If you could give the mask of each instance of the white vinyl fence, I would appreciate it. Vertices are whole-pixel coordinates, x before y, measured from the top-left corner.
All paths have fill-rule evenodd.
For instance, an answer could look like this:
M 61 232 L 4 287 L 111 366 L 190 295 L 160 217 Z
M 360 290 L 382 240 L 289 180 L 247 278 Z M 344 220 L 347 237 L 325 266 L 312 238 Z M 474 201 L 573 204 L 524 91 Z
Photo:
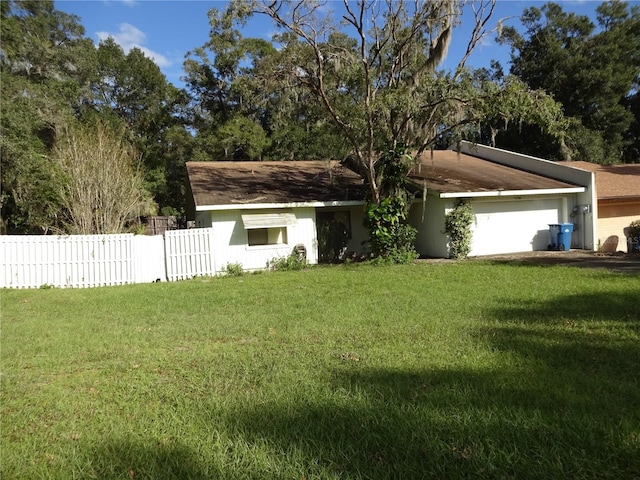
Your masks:
M 211 228 L 201 228 L 203 229 L 174 230 L 165 232 L 165 252 L 167 271 L 167 280 L 172 281 L 186 279 L 201 275 L 212 275 L 216 272 L 212 247 L 211 232 Z
M 196 276 L 215 274 L 214 256 L 211 247 L 211 228 L 168 231 L 163 235 L 151 236 L 139 236 L 131 234 L 50 236 L 32 236 L 0 235 L 0 288 L 37 288 L 43 286 L 68 287 L 72 288 L 117 285 L 192 278 Z

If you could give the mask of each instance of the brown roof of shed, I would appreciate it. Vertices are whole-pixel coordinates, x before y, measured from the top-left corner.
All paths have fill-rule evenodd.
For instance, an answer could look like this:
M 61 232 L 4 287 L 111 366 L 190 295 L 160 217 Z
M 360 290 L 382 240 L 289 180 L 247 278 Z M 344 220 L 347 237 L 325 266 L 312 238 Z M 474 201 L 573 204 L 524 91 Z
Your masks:
M 640 164 L 610 165 L 603 165 L 580 161 L 572 161 L 570 162 L 559 162 L 565 165 L 587 170 L 595 173 L 596 179 L 596 192 L 598 200 L 614 200 L 621 199 L 640 198 Z
M 187 162 L 188 177 L 196 206 L 209 206 L 276 203 L 296 203 L 350 201 L 361 201 L 365 198 L 366 188 L 359 176 L 336 161 L 304 161 L 238 162 L 210 161 L 212 162 Z
M 420 164 L 414 168 L 409 177 L 417 184 L 442 193 L 453 193 L 505 191 L 524 191 L 572 188 L 576 185 L 503 165 L 469 155 L 449 150 L 439 150 L 423 154 Z

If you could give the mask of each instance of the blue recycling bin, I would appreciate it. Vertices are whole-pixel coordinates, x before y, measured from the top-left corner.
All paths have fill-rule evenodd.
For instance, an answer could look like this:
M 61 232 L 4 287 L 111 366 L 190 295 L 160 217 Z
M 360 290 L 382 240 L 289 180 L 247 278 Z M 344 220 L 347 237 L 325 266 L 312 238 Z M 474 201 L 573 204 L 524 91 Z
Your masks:
M 574 226 L 572 223 L 564 223 L 560 224 L 549 224 L 550 241 L 549 250 L 560 250 L 569 251 L 571 246 L 571 239 Z

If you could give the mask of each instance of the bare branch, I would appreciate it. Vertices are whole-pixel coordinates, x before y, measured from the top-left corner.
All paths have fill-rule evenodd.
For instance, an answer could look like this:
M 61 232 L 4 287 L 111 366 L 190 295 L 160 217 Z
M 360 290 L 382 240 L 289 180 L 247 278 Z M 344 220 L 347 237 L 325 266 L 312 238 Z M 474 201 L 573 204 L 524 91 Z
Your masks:
M 125 231 L 128 222 L 147 212 L 151 204 L 144 187 L 144 177 L 139 165 L 139 158 L 132 149 L 123 143 L 122 139 L 109 132 L 99 123 L 96 128 L 67 129 L 55 151 L 55 158 L 65 179 L 61 184 L 59 193 L 67 219 L 68 233 L 89 234 L 118 233 Z
M 474 3 L 472 5 L 474 16 L 474 28 L 468 43 L 465 54 L 458 64 L 457 70 L 459 73 L 465 65 L 468 59 L 477 46 L 485 38 L 495 32 L 499 32 L 502 27 L 502 23 L 506 18 L 499 19 L 496 27 L 490 30 L 484 30 L 487 24 L 494 12 L 497 0 L 480 0 L 479 7 Z

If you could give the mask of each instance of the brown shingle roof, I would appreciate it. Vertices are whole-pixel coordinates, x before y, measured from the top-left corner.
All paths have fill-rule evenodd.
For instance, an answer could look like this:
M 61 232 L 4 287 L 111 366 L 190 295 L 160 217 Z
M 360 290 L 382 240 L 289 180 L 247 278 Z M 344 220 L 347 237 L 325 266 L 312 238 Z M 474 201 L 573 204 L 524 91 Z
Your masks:
M 433 158 L 430 153 L 423 154 L 420 165 L 414 168 L 409 178 L 419 185 L 435 190 L 441 193 L 452 193 L 506 191 L 525 191 L 570 188 L 577 186 L 565 182 L 506 166 L 469 155 L 449 150 L 433 151 Z
M 188 177 L 196 206 L 215 206 L 235 204 L 292 203 L 346 201 L 360 201 L 365 198 L 366 188 L 358 175 L 335 161 L 240 162 L 187 162 Z
M 559 162 L 565 165 L 595 172 L 597 197 L 600 200 L 608 200 L 628 198 L 640 198 L 640 164 L 616 165 L 602 165 L 581 161 L 573 161 L 571 162 Z
M 188 176 L 196 207 L 230 205 L 277 203 L 295 203 L 349 201 L 362 201 L 366 198 L 367 187 L 358 175 L 335 161 L 240 162 L 211 161 L 207 162 L 187 162 Z M 409 177 L 418 185 L 443 193 L 475 193 L 501 191 L 528 191 L 571 188 L 576 185 L 502 165 L 473 156 L 446 150 L 423 154 L 419 167 L 414 167 Z

